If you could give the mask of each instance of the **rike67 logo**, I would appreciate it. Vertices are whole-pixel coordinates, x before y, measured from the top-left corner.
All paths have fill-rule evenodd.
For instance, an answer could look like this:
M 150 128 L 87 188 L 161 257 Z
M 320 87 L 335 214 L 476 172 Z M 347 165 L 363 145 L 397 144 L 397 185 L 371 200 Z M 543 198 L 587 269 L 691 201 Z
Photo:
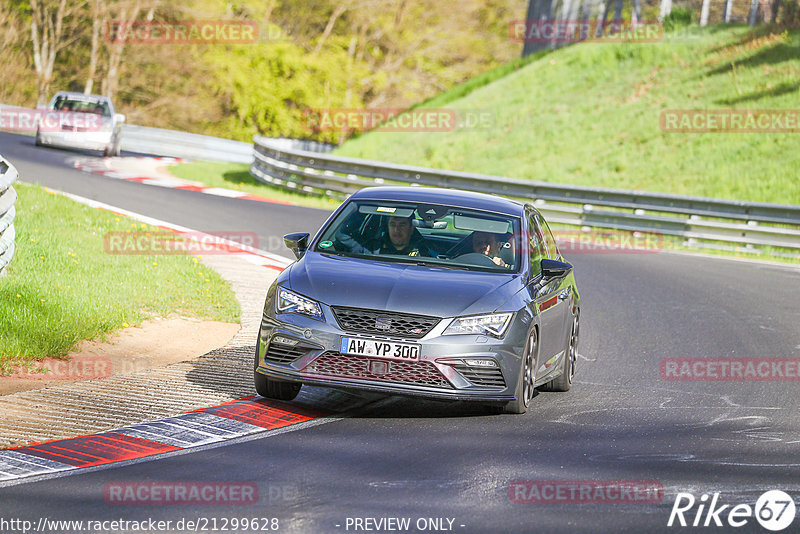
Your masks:
M 667 526 L 696 527 L 722 526 L 739 527 L 751 524 L 753 517 L 764 528 L 771 531 L 782 531 L 791 525 L 795 518 L 796 512 L 796 506 L 791 496 L 781 490 L 770 490 L 760 496 L 753 507 L 749 504 L 737 504 L 732 507 L 728 504 L 719 505 L 719 493 L 714 493 L 709 501 L 709 494 L 704 494 L 697 500 L 692 494 L 682 492 L 677 495 L 671 511 Z

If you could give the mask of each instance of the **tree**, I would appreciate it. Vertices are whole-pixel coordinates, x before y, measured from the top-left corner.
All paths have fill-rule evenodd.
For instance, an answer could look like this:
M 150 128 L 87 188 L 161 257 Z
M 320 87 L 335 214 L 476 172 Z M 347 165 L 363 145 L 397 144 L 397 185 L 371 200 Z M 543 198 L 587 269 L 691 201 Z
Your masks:
M 730 21 L 732 10 L 733 4 L 733 0 L 725 0 L 724 8 L 723 13 L 723 22 L 726 23 L 730 23 Z
M 758 12 L 759 4 L 759 0 L 751 0 L 751 4 L 748 19 L 748 24 L 751 26 L 755 26 Z
M 641 0 L 634 0 L 633 8 L 631 18 L 633 23 L 638 23 L 641 19 Z
M 661 0 L 660 7 L 659 21 L 663 22 L 666 17 L 671 13 L 672 5 L 672 0 Z
M 89 64 L 89 70 L 84 88 L 84 93 L 88 94 L 92 93 L 99 58 L 100 48 L 100 34 L 105 21 L 104 12 L 104 3 L 100 0 L 90 0 L 90 9 L 92 21 L 91 46 Z
M 75 15 L 83 6 L 83 2 L 77 2 L 73 0 L 30 0 L 31 14 L 31 38 L 37 85 L 37 107 L 46 104 L 48 100 L 55 62 L 59 52 L 77 40 L 79 33 L 75 30 L 79 22 Z
M 121 37 L 118 34 L 115 39 L 109 39 L 108 48 L 108 62 L 106 74 L 102 86 L 102 94 L 112 100 L 117 92 L 119 76 L 119 67 L 122 57 L 126 41 L 126 30 Z M 130 28 L 138 16 L 141 6 L 141 0 L 134 0 L 130 2 L 122 0 L 115 5 L 110 6 L 106 12 L 111 16 L 116 15 L 114 22 L 119 24 L 124 29 Z M 151 9 L 151 20 L 153 11 Z
M 700 26 L 707 26 L 709 13 L 710 0 L 703 0 L 702 4 L 700 20 Z

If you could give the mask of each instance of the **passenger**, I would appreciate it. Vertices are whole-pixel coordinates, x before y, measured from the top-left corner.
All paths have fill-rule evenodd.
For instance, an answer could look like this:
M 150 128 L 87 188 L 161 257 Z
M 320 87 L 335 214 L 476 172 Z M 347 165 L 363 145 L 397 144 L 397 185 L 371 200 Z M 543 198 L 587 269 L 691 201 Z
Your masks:
M 491 258 L 496 265 L 511 268 L 500 256 L 501 243 L 498 239 L 496 234 L 488 232 L 478 232 L 473 233 L 472 239 L 473 249 L 474 252 L 483 254 Z

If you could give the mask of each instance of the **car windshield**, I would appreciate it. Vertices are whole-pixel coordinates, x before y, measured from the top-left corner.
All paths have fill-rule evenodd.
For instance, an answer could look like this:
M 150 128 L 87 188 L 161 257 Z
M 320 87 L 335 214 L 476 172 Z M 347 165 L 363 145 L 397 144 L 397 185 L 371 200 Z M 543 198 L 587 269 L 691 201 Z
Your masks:
M 87 113 L 92 113 L 105 116 L 110 116 L 110 110 L 107 102 L 65 98 L 57 98 L 52 108 L 57 111 L 67 111 Z
M 460 269 L 501 272 L 518 272 L 520 267 L 519 218 L 510 215 L 435 204 L 405 202 L 363 200 L 350 202 L 327 227 L 316 245 L 315 252 L 360 257 L 378 260 L 412 263 Z

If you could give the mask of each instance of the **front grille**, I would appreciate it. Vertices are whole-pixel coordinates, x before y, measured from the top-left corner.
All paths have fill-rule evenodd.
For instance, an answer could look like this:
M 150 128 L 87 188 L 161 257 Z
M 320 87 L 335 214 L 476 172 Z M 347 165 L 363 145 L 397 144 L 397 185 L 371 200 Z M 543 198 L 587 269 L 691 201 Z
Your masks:
M 439 318 L 434 317 L 364 309 L 340 307 L 333 307 L 334 314 L 341 328 L 346 331 L 361 332 L 379 335 L 413 338 L 420 338 L 424 336 L 439 322 Z
M 458 364 L 453 367 L 466 379 L 474 385 L 477 386 L 505 388 L 506 385 L 500 368 L 496 367 L 475 367 L 464 364 Z
M 314 359 L 305 369 L 306 373 L 347 378 L 363 379 L 452 389 L 452 385 L 446 380 L 432 363 L 427 361 L 410 362 L 406 361 L 380 360 L 389 364 L 388 373 L 381 375 L 372 374 L 369 369 L 370 358 L 350 355 L 345 355 L 335 352 L 327 352 Z
M 311 347 L 298 345 L 294 346 L 279 344 L 273 341 L 268 346 L 264 359 L 270 362 L 282 364 L 287 364 L 292 362 L 308 353 Z

